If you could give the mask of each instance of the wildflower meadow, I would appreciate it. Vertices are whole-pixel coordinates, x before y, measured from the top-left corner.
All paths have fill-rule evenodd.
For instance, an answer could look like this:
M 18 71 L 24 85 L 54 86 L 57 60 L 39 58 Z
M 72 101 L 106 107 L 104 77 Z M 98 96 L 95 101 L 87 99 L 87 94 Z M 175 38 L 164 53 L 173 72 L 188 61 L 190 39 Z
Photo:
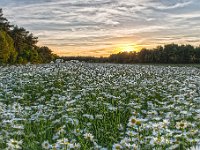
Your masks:
M 16 150 L 20 149 L 25 150 L 89 150 L 190 150 L 188 149 L 198 150 L 200 142 L 200 70 L 196 67 L 187 67 L 144 65 L 106 64 L 95 64 L 76 62 L 65 62 L 59 61 L 54 63 L 37 65 L 27 65 L 0 67 L 0 150 Z

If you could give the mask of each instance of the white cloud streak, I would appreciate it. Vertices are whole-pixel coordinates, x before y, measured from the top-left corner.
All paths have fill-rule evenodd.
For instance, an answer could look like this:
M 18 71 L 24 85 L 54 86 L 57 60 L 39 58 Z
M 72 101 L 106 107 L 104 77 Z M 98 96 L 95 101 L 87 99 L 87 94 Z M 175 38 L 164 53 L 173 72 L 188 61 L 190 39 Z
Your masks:
M 153 46 L 166 43 L 175 42 L 181 43 L 186 42 L 197 44 L 199 41 L 200 36 L 195 33 L 200 32 L 200 9 L 200 0 L 140 0 L 136 1 L 130 0 L 123 1 L 119 0 L 52 0 L 19 0 L 0 0 L 0 7 L 3 7 L 5 15 L 7 16 L 12 23 L 25 27 L 39 37 L 41 42 L 38 44 L 44 44 L 50 47 L 60 54 L 66 55 L 74 53 L 81 54 L 82 52 L 98 56 L 103 55 L 107 55 L 112 52 L 115 47 L 119 44 L 123 44 L 129 43 L 141 45 L 149 45 Z

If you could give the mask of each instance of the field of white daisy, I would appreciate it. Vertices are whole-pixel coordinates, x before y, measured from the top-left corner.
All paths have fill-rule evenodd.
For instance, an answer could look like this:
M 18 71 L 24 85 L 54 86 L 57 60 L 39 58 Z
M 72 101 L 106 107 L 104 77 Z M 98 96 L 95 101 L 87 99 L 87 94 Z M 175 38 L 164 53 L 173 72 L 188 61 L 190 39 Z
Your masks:
M 78 149 L 83 150 L 118 150 L 122 149 L 127 150 L 182 150 L 195 148 L 200 142 L 200 69 L 193 67 L 179 67 L 144 65 L 95 64 L 72 62 L 61 63 L 60 62 L 42 65 L 32 65 L 18 66 L 0 67 L 0 149 L 15 150 L 15 149 L 32 150 L 54 149 L 57 150 L 74 150 Z

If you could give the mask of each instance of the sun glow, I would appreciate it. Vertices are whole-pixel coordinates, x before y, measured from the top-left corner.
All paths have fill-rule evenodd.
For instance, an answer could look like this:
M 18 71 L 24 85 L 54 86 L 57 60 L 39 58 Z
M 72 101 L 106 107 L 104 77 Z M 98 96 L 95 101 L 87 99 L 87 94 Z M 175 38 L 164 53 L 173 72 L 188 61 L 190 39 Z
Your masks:
M 132 45 L 122 45 L 124 46 L 120 46 L 119 49 L 121 52 L 131 52 L 136 50 L 136 48 Z

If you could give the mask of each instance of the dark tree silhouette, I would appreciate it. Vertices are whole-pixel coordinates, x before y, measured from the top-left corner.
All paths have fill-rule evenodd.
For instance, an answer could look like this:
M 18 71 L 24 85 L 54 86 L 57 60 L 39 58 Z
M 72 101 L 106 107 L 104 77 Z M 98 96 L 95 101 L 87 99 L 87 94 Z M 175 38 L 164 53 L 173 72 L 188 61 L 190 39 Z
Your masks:
M 199 47 L 195 47 L 191 45 L 180 45 L 176 44 L 172 43 L 174 44 L 168 44 L 163 47 L 164 46 L 159 46 L 153 49 L 149 49 L 143 48 L 141 51 L 137 52 L 121 52 L 117 54 L 113 54 L 111 55 L 107 58 L 83 57 L 61 57 L 62 59 L 67 60 L 76 60 L 90 62 L 99 62 L 104 63 L 108 62 L 113 63 L 172 63 L 170 64 L 179 63 L 200 63 L 200 45 Z

